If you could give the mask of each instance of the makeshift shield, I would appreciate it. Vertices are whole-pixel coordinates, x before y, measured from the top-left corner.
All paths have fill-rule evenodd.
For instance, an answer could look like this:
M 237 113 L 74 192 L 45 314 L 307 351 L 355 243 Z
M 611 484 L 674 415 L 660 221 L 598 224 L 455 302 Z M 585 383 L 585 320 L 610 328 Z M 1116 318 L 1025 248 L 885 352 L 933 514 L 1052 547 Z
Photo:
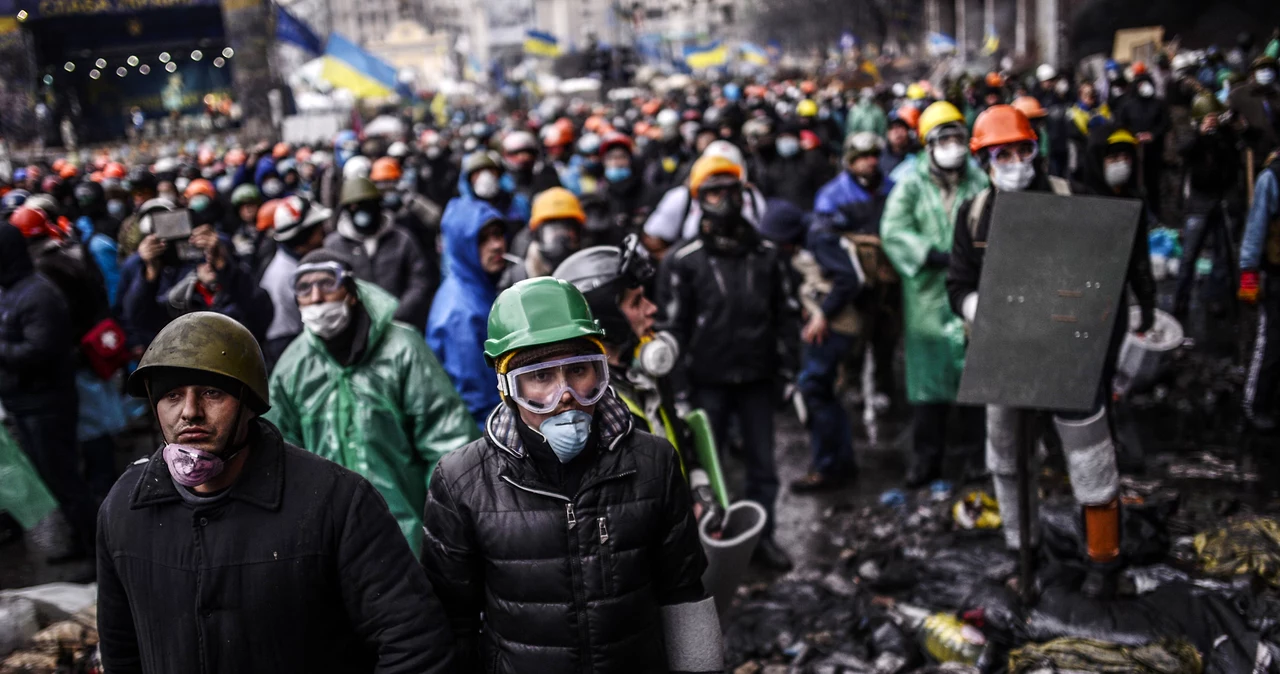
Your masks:
M 958 396 L 959 403 L 1086 413 L 1096 406 L 1101 377 L 1120 303 L 1141 207 L 1137 200 L 1030 193 L 996 193 L 975 318 Z
M 729 500 L 725 478 L 720 463 L 714 436 L 712 432 L 708 415 L 704 410 L 698 409 L 690 412 L 684 419 L 692 433 L 695 453 L 699 462 L 708 475 L 711 488 L 719 505 L 727 510 L 729 506 Z

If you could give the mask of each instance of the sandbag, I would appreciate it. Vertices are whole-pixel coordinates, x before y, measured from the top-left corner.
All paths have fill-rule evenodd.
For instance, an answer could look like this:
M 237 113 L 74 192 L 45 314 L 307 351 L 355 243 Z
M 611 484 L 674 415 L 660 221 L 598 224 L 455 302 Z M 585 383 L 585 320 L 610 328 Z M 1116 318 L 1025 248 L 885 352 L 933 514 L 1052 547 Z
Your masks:
M 1201 571 L 1211 576 L 1224 577 L 1246 574 L 1253 574 L 1273 587 L 1280 587 L 1280 523 L 1271 518 L 1250 518 L 1233 522 L 1222 528 L 1213 531 L 1199 533 L 1193 541 Z
M 1076 671 L 1103 674 L 1202 674 L 1203 666 L 1200 656 L 1194 646 L 1184 640 L 1168 639 L 1139 646 L 1128 646 L 1095 640 L 1065 638 L 1042 644 L 1030 644 L 1010 653 L 1009 674 L 1027 674 L 1045 669 L 1056 672 Z

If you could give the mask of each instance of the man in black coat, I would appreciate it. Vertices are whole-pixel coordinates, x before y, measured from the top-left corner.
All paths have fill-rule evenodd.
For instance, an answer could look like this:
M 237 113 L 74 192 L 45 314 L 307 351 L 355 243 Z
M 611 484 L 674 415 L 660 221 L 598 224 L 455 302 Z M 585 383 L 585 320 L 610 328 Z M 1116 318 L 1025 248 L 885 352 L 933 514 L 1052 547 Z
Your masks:
M 676 452 L 668 441 L 633 429 L 632 414 L 609 387 L 609 370 L 600 327 L 581 292 L 566 281 L 546 277 L 523 280 L 498 296 L 489 319 L 484 357 L 496 370 L 504 401 L 486 419 L 484 437 L 443 457 L 432 476 L 424 518 L 426 537 L 422 561 L 444 604 L 455 634 L 461 672 L 552 672 L 660 674 L 671 672 L 721 672 L 723 663 L 717 609 L 700 581 L 707 564 L 698 540 L 690 492 Z
M 71 313 L 61 292 L 53 282 L 36 272 L 28 250 L 28 242 L 16 227 L 0 222 L 0 401 L 12 418 L 19 443 L 57 499 L 75 536 L 70 556 L 83 556 L 93 549 L 94 509 L 88 486 L 80 472 L 76 438 L 78 399 L 75 382 L 76 344 Z
M 1156 97 L 1155 85 L 1150 75 L 1144 73 L 1135 78 L 1133 90 L 1137 97 L 1131 96 L 1123 108 L 1115 112 L 1117 125 L 1131 132 L 1139 143 L 1138 161 L 1141 172 L 1140 183 L 1145 191 L 1148 208 L 1156 215 L 1160 215 L 1162 202 L 1160 188 L 1161 177 L 1164 170 L 1165 139 L 1171 125 L 1167 102 Z
M 152 403 L 166 444 L 152 456 L 136 463 L 119 479 L 100 511 L 98 535 L 98 625 L 103 665 L 111 673 L 237 672 L 453 673 L 452 642 L 441 606 L 377 489 L 357 474 L 283 441 L 279 429 L 259 417 L 269 409 L 266 368 L 260 349 L 248 330 L 225 315 L 202 312 L 180 316 L 159 333 L 129 381 L 129 392 Z

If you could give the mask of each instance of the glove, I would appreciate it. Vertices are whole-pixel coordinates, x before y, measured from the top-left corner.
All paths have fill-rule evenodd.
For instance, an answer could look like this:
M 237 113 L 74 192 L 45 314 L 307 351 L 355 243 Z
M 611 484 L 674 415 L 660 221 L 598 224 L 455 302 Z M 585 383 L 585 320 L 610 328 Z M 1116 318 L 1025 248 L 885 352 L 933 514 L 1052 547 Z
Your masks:
M 1238 292 L 1238 299 L 1249 304 L 1256 304 L 1259 291 L 1259 273 L 1255 270 L 1245 270 L 1241 272 L 1240 284 Z
M 1139 334 L 1144 334 L 1152 328 L 1155 322 L 1154 307 L 1150 306 L 1145 306 L 1141 308 L 1140 324 L 1136 332 Z
M 928 253 L 925 261 L 927 266 L 938 268 L 945 268 L 949 266 L 950 258 L 950 253 L 941 251 L 932 248 Z

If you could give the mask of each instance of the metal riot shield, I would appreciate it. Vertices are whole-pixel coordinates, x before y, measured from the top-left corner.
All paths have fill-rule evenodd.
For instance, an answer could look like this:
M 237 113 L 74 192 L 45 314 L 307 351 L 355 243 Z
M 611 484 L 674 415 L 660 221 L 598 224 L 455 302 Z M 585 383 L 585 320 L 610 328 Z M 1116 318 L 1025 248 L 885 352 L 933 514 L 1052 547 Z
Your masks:
M 721 466 L 715 441 L 708 415 L 704 410 L 697 409 L 690 412 L 684 419 L 692 432 L 693 436 L 694 451 L 699 462 L 708 475 L 711 488 L 719 505 L 727 511 L 730 506 L 727 486 Z
M 996 192 L 978 296 L 979 301 L 957 400 L 963 404 L 1078 412 L 1094 409 L 1103 368 L 1119 307 L 1141 207 L 1141 201 L 1098 197 Z

